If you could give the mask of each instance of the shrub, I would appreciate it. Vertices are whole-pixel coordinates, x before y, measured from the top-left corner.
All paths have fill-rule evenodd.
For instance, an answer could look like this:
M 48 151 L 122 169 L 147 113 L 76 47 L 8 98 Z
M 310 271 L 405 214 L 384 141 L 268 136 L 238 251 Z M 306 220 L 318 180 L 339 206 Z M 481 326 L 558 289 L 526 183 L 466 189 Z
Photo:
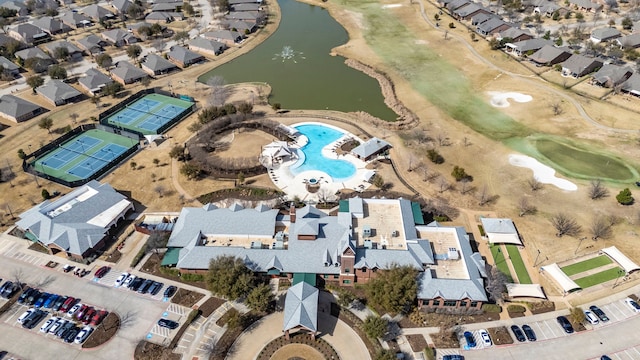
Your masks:
M 455 28 L 455 24 L 452 22 L 450 22 L 448 26 L 451 30 L 452 29 Z
M 484 304 L 482 305 L 482 309 L 484 312 L 493 313 L 500 313 L 501 311 L 501 306 L 500 306 L 496 304 Z
M 187 273 L 181 275 L 181 279 L 184 281 L 195 282 L 204 281 L 205 279 L 204 275 L 200 274 L 193 274 Z
M 625 205 L 629 205 L 633 203 L 634 199 L 629 189 L 630 188 L 626 188 L 622 190 L 621 190 L 619 194 L 616 197 L 616 199 L 620 204 Z
M 427 156 L 431 162 L 435 163 L 436 164 L 440 164 L 444 163 L 444 159 L 440 154 L 439 152 L 433 149 L 431 149 L 427 151 Z
M 523 313 L 527 310 L 526 309 L 524 306 L 518 305 L 512 305 L 514 304 L 507 306 L 507 311 L 513 313 Z
M 456 167 L 455 165 L 451 174 L 455 179 L 457 181 L 461 181 L 464 179 L 468 179 L 471 177 L 466 173 L 465 169 L 456 165 Z
M 49 190 L 43 189 L 42 188 L 41 195 L 44 200 L 50 199 L 49 198 L 51 197 L 49 192 L 47 191 Z
M 132 260 L 131 265 L 131 267 L 133 267 L 137 266 L 146 253 L 146 246 L 147 245 L 143 246 Z

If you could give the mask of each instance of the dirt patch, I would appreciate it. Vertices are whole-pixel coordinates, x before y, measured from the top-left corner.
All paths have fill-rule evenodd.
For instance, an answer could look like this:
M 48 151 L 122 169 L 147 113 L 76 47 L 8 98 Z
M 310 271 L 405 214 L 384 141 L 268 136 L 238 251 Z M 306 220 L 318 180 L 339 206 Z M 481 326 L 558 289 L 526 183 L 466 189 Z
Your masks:
M 411 347 L 414 352 L 420 352 L 424 350 L 428 345 L 426 340 L 423 335 L 406 335 L 406 337 Z
M 213 312 L 226 302 L 226 300 L 215 297 L 209 297 L 203 304 L 199 306 L 198 310 L 200 311 L 201 316 L 206 317 L 210 316 Z
M 110 340 L 114 336 L 118 330 L 120 326 L 120 320 L 119 316 L 115 313 L 111 311 L 105 318 L 102 322 L 92 333 L 89 337 L 82 345 L 82 349 L 94 348 L 103 344 Z
M 173 353 L 171 349 L 160 345 L 148 342 L 144 340 L 139 342 L 135 349 L 134 356 L 134 360 L 180 360 L 182 356 L 178 354 Z
M 206 295 L 200 293 L 180 288 L 178 290 L 171 300 L 171 302 L 180 305 L 187 307 L 192 307 Z
M 35 242 L 29 246 L 28 249 L 42 253 L 49 254 L 49 253 L 48 249 L 39 243 L 37 242 Z
M 525 313 L 523 312 L 508 312 L 509 317 L 511 318 L 515 318 L 524 317 L 525 315 Z
M 222 327 L 230 321 L 228 320 L 234 317 L 239 316 L 239 312 L 234 308 L 231 308 L 217 320 L 216 323 L 218 326 Z
M 513 344 L 514 340 L 509 333 L 506 327 L 502 326 L 502 327 L 489 328 L 488 331 L 494 344 L 494 345 L 498 345 Z
M 453 331 L 447 333 L 442 335 L 438 334 L 431 335 L 435 348 L 459 348 L 460 346 L 459 340 L 456 335 Z
M 116 250 L 115 250 L 109 254 L 105 259 L 105 261 L 112 263 L 114 263 L 114 264 L 118 262 L 122 256 L 122 254 L 120 251 Z
M 534 315 L 548 312 L 555 311 L 556 308 L 554 303 L 550 301 L 543 301 L 539 302 L 532 302 L 527 304 L 530 310 Z

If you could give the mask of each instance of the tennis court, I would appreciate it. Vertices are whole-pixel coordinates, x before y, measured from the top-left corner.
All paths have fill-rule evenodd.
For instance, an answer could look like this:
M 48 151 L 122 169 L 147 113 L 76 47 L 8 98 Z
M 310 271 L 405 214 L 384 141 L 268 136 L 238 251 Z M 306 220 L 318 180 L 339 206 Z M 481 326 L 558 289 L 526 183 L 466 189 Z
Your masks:
M 113 114 L 107 118 L 107 123 L 113 126 L 136 131 L 145 135 L 157 134 L 159 129 L 168 123 L 174 120 L 182 113 L 193 105 L 192 102 L 156 93 L 144 95 L 145 96 L 128 105 L 123 109 Z
M 86 179 L 107 166 L 112 165 L 111 162 L 126 152 L 131 148 L 137 146 L 137 141 L 127 137 L 96 129 L 92 129 L 80 134 L 61 144 L 56 148 L 35 160 L 33 165 L 37 171 L 67 181 L 73 181 Z

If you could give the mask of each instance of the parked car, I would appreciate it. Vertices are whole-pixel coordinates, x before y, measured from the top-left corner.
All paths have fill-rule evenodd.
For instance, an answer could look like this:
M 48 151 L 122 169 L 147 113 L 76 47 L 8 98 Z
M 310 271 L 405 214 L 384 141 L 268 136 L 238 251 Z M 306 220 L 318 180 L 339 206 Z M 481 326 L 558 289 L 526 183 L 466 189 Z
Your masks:
M 571 324 L 568 319 L 564 316 L 558 316 L 557 319 L 558 325 L 559 323 L 567 334 L 570 334 L 574 332 L 574 330 Z
M 104 277 L 110 270 L 111 268 L 108 266 L 103 266 L 96 271 L 95 276 L 95 277 L 100 278 Z
M 47 312 L 40 310 L 36 310 L 36 311 L 26 318 L 22 324 L 23 327 L 28 329 L 32 329 L 41 321 L 46 317 L 47 313 Z
M 133 291 L 137 291 L 145 280 L 144 278 L 138 277 L 130 284 L 129 289 Z
M 487 347 L 492 346 L 492 341 L 487 330 L 483 329 L 481 329 L 477 331 L 479 335 L 482 340 L 484 346 Z
M 80 330 L 78 327 L 74 326 L 68 330 L 63 334 L 63 338 L 66 343 L 71 343 L 74 341 Z
M 150 279 L 146 279 L 141 285 L 137 292 L 141 294 L 146 294 L 153 282 L 154 281 Z
M 27 296 L 27 297 L 24 303 L 28 305 L 33 305 L 41 295 L 41 293 L 39 290 L 35 289 Z
M 66 315 L 69 317 L 71 317 L 83 306 L 85 305 L 79 303 L 77 304 L 76 304 L 72 307 L 69 310 Z
M 4 298 L 6 298 L 10 297 L 9 295 L 13 290 L 14 292 L 14 283 L 11 281 L 6 281 L 0 288 L 0 296 Z
M 47 333 L 48 331 L 54 324 L 59 318 L 54 316 L 47 320 L 40 329 L 40 332 Z
M 177 287 L 172 285 L 166 288 L 164 293 L 164 297 L 168 298 L 172 297 L 175 293 L 177 289 Z
M 19 304 L 23 304 L 26 300 L 27 298 L 35 289 L 28 287 L 26 287 L 20 296 L 17 301 Z
M 30 308 L 18 317 L 17 322 L 22 323 L 23 323 L 24 320 L 36 310 L 34 308 Z
M 76 326 L 75 325 L 73 322 L 67 322 L 63 325 L 56 331 L 55 336 L 59 338 L 63 338 L 64 334 L 70 329 Z
M 104 310 L 100 310 L 93 316 L 89 324 L 89 325 L 94 326 L 95 326 L 99 325 L 106 316 L 108 313 L 108 311 Z
M 640 305 L 634 300 L 628 297 L 628 298 L 625 299 L 625 303 L 634 311 L 636 312 L 640 312 Z
M 19 291 L 21 287 L 21 284 L 16 283 L 12 283 L 14 284 L 7 286 L 7 287 L 2 294 L 2 297 L 9 299 L 13 297 Z
M 68 297 L 62 305 L 59 310 L 61 312 L 68 312 L 68 310 L 75 305 L 76 301 L 77 300 L 73 297 Z
M 157 324 L 162 327 L 164 327 L 170 329 L 176 329 L 179 325 L 179 323 L 178 322 L 163 318 L 163 319 L 158 320 Z M 470 337 L 473 338 L 473 336 Z M 475 342 L 474 345 L 475 347 Z
M 55 311 L 59 311 L 62 306 L 66 300 L 69 298 L 66 296 L 59 296 L 57 300 L 54 303 L 52 307 L 52 310 Z
M 537 339 L 537 338 L 534 331 L 533 330 L 530 326 L 525 324 L 525 325 L 522 326 L 522 329 L 524 333 L 529 341 L 536 341 Z
M 155 296 L 161 290 L 164 285 L 163 283 L 157 282 L 154 281 L 152 285 L 149 287 L 148 291 L 150 294 Z
M 48 331 L 51 334 L 55 334 L 61 327 L 65 325 L 68 321 L 62 318 L 59 318 L 52 326 Z
M 114 285 L 115 287 L 119 287 L 122 286 L 125 281 L 129 276 L 129 274 L 128 272 L 124 272 L 115 280 Z
M 86 312 L 82 318 L 81 320 L 84 325 L 88 325 L 94 315 L 95 315 L 96 311 L 93 307 L 90 307 Z
M 136 275 L 130 274 L 125 280 L 122 285 L 122 287 L 129 288 L 132 282 L 138 277 L 134 276 Z
M 7 287 L 12 285 L 14 283 L 11 281 L 7 281 L 1 286 L 0 287 L 0 295 L 3 294 Z
M 520 328 L 516 325 L 512 325 L 511 328 L 512 331 L 518 342 L 524 342 L 526 339 L 524 334 Z
M 65 264 L 62 269 L 63 269 L 63 272 L 67 273 L 73 270 L 76 267 L 74 266 L 75 265 Z
M 80 344 L 84 343 L 90 334 L 92 333 L 93 329 L 91 326 L 85 326 L 77 335 L 74 340 L 75 344 Z
M 464 360 L 464 356 L 460 355 L 444 355 L 442 359 L 443 360 Z
M 83 304 L 77 311 L 73 314 L 76 319 L 81 320 L 89 309 L 89 306 Z
M 609 321 L 609 319 L 605 313 L 598 307 L 594 305 L 593 305 L 589 308 L 591 312 L 592 312 L 598 317 L 600 321 L 605 322 Z
M 50 309 L 60 296 L 56 294 L 53 294 L 50 296 L 44 301 L 43 306 L 45 308 Z
M 609 356 L 605 355 L 602 355 L 600 359 L 601 360 L 612 360 Z
M 42 306 L 47 299 L 52 295 L 48 293 L 42 293 L 39 298 L 35 301 L 34 306 L 34 307 L 38 308 L 42 307 Z
M 589 323 L 593 325 L 597 325 L 599 322 L 599 320 L 597 316 L 593 313 L 589 311 L 585 311 L 584 314 L 585 314 L 585 318 Z

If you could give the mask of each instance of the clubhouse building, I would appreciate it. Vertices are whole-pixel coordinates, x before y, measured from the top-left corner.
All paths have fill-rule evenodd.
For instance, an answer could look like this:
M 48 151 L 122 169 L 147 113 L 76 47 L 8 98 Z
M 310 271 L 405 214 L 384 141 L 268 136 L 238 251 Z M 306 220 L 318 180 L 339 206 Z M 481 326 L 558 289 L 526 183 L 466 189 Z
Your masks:
M 183 273 L 206 273 L 211 259 L 221 256 L 232 256 L 242 259 L 248 268 L 257 273 L 271 277 L 286 277 L 294 280 L 294 286 L 301 278 L 315 286 L 316 281 L 330 282 L 344 286 L 352 286 L 356 283 L 365 283 L 393 265 L 410 266 L 418 270 L 418 304 L 424 308 L 479 309 L 487 299 L 484 286 L 486 276 L 485 263 L 479 253 L 473 251 L 464 227 L 446 227 L 434 222 L 425 225 L 419 204 L 403 199 L 365 199 L 357 197 L 341 201 L 338 212 L 330 215 L 310 205 L 300 208 L 291 207 L 287 212 L 263 206 L 248 209 L 236 204 L 228 208 L 219 208 L 211 204 L 200 207 L 183 208 L 173 227 L 163 265 L 176 267 Z

